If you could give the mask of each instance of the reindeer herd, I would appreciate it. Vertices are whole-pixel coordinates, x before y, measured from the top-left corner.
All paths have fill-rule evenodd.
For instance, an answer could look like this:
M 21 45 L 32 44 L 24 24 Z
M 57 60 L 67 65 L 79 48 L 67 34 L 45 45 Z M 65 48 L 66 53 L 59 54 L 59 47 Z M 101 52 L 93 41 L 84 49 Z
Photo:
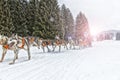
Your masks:
M 1 45 L 3 50 L 2 51 L 2 57 L 0 58 L 0 62 L 3 62 L 5 56 L 8 50 L 13 50 L 14 52 L 14 57 L 13 61 L 8 64 L 14 64 L 16 60 L 17 58 L 18 60 L 18 54 L 20 49 L 23 49 L 27 51 L 28 56 L 28 60 L 32 59 L 31 58 L 30 49 L 31 46 L 35 46 L 38 47 L 39 50 L 40 48 L 44 51 L 42 52 L 45 52 L 45 48 L 47 48 L 48 52 L 54 52 L 57 46 L 58 48 L 59 46 L 59 51 L 60 53 L 61 49 L 62 46 L 68 50 L 69 49 L 73 49 L 71 48 L 75 49 L 75 46 L 78 46 L 79 48 L 79 49 L 87 47 L 89 47 L 91 43 L 87 40 L 81 40 L 83 39 L 77 40 L 78 41 L 72 40 L 73 39 L 67 41 L 63 39 L 58 39 L 60 40 L 56 39 L 53 40 L 47 39 L 46 40 L 41 38 L 36 37 L 38 38 L 32 37 L 22 37 L 17 35 L 13 35 L 10 37 L 5 36 L 1 35 L 0 36 L 0 45 Z M 49 46 L 53 46 L 52 47 L 50 50 Z M 69 44 L 69 48 L 68 47 Z

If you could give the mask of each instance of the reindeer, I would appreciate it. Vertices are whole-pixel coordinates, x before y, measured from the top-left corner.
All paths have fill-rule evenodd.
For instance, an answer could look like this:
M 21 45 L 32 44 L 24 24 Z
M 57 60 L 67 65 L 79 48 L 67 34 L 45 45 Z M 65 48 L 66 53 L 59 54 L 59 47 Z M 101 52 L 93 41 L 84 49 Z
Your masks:
M 79 49 L 81 49 L 89 47 L 91 44 L 89 40 L 87 39 L 79 39 Z
M 69 37 L 68 38 L 68 42 L 70 47 L 69 47 L 71 50 L 72 46 L 74 50 L 75 48 L 75 42 L 72 38 L 71 36 Z
M 28 60 L 30 60 L 31 59 L 29 45 L 28 40 L 24 38 L 18 37 L 19 36 L 13 37 L 13 36 L 10 38 L 9 38 L 5 36 L 1 36 L 0 39 L 0 44 L 2 45 L 3 51 L 2 56 L 0 62 L 2 62 L 3 61 L 5 56 L 7 52 L 7 50 L 13 50 L 14 52 L 14 57 L 13 61 L 8 64 L 14 64 L 16 59 L 18 59 L 18 53 L 19 49 L 23 49 L 27 50 L 28 54 Z M 27 49 L 25 49 L 25 44 L 27 47 Z
M 29 37 L 29 44 L 33 46 L 36 46 L 39 50 L 40 48 L 39 38 L 31 37 Z
M 51 51 L 48 46 L 52 46 L 53 48 L 52 44 L 53 44 L 52 40 L 45 40 L 41 38 L 39 40 L 39 45 L 40 43 L 42 50 L 43 48 L 43 52 L 45 52 L 45 46 L 48 50 L 49 53 Z
M 61 47 L 63 44 L 64 48 L 66 48 L 68 51 L 67 42 L 65 40 L 61 39 L 57 40 L 59 39 L 57 39 L 53 41 L 53 51 L 55 51 L 55 49 L 58 45 L 59 49 L 59 53 L 61 51 Z

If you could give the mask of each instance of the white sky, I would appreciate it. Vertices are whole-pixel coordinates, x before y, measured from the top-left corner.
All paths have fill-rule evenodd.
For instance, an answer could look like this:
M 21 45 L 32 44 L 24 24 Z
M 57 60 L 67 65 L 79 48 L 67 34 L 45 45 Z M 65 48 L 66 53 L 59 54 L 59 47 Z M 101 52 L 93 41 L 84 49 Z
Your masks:
M 120 31 L 120 0 L 58 0 L 61 6 L 62 3 L 65 3 L 66 7 L 70 8 L 70 9 L 73 14 L 74 18 L 76 18 L 77 14 L 81 11 L 85 14 L 88 19 L 90 26 L 90 27 L 92 30 L 98 32 L 96 31 L 107 29 L 119 29 Z

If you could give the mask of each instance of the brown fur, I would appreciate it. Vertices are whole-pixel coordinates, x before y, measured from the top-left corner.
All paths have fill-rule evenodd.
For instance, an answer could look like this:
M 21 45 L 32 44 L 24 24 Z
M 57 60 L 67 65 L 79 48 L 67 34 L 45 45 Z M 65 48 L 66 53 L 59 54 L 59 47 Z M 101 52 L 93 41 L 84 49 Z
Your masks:
M 19 41 L 17 41 L 17 40 L 20 40 L 20 39 L 16 39 L 16 42 L 13 41 L 13 42 L 10 43 L 9 45 L 7 42 L 8 42 L 8 40 L 7 37 L 0 39 L 0 41 L 3 49 L 3 53 L 2 53 L 2 56 L 0 62 L 2 62 L 4 60 L 4 57 L 5 57 L 7 50 L 9 49 L 9 50 L 13 50 L 14 51 L 14 58 L 13 61 L 10 63 L 9 64 L 14 64 L 16 59 L 18 59 L 18 52 L 20 48 L 17 46 L 18 43 L 17 42 L 19 42 Z M 30 57 L 29 46 L 28 46 L 28 43 L 25 41 L 25 39 L 24 40 L 25 42 L 24 42 L 27 45 L 27 51 L 28 51 L 28 60 L 30 60 L 31 56 Z M 23 44 L 21 48 L 24 49 L 24 45 Z M 22 39 L 23 40 L 23 39 Z M 23 41 L 22 41 L 23 42 Z
M 51 46 L 52 45 L 52 41 L 51 40 L 47 40 L 39 39 L 39 42 L 43 50 L 44 53 L 45 51 L 45 46 L 48 50 L 49 53 L 50 51 L 50 50 L 48 46 Z
M 61 46 L 63 45 L 65 49 L 65 46 L 67 50 L 68 49 L 67 44 L 68 43 L 64 40 L 62 39 L 60 40 L 55 40 L 53 46 L 54 46 L 53 50 L 53 52 L 58 45 L 59 49 L 59 53 L 61 50 Z

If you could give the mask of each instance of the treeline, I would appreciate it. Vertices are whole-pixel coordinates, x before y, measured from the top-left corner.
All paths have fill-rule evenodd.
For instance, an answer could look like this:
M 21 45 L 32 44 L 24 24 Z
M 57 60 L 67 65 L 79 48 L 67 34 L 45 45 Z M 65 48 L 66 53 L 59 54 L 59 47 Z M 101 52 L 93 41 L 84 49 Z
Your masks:
M 87 38 L 90 39 L 91 37 L 89 26 L 88 21 L 86 17 L 83 13 L 80 12 L 77 16 L 76 18 L 75 31 L 75 35 L 76 39 L 83 39 Z
M 82 24 L 86 24 L 85 21 L 81 21 L 83 20 L 82 18 L 78 19 L 79 17 L 80 16 L 84 16 L 87 23 L 87 20 L 85 16 L 84 15 L 78 15 L 78 17 L 76 19 L 76 23 L 73 22 L 75 22 L 73 18 L 73 16 L 69 8 L 66 8 L 66 6 L 64 4 L 60 7 L 57 0 L 0 0 L 0 34 L 4 34 L 5 35 L 10 36 L 14 33 L 15 34 L 17 33 L 18 35 L 25 36 L 37 36 L 46 39 L 54 39 L 55 35 L 58 34 L 64 39 L 67 39 L 68 36 L 78 36 L 77 33 L 80 33 L 75 29 L 79 29 L 75 27 L 84 27 L 87 25 L 83 26 Z M 79 19 L 80 21 L 82 23 L 79 23 Z M 78 25 L 80 26 L 77 26 Z

